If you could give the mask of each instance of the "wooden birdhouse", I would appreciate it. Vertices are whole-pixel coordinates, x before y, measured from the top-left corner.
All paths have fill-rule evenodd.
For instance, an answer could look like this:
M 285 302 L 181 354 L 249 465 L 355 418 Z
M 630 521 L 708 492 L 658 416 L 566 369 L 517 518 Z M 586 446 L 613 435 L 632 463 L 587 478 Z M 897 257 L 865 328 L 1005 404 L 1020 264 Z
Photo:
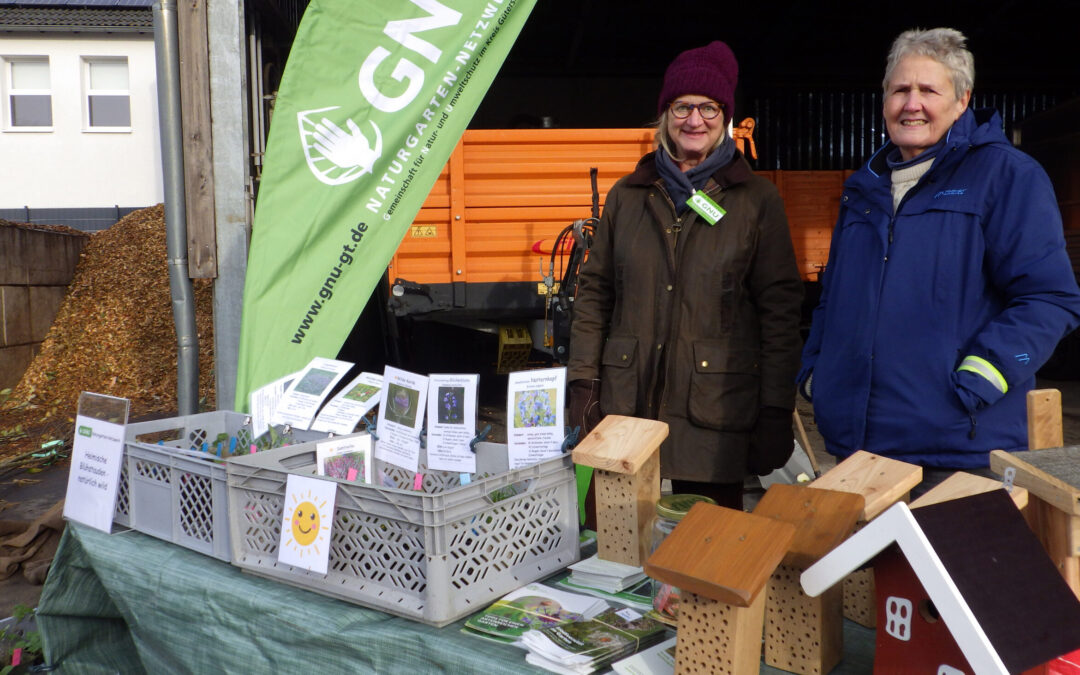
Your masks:
M 873 559 L 874 563 L 878 610 L 874 673 L 1003 674 L 1021 672 L 1080 647 L 1080 604 L 1057 572 L 1008 494 L 1001 489 L 910 510 L 905 503 L 896 504 L 805 571 L 800 579 L 807 594 L 816 595 L 841 581 L 848 572 Z
M 651 549 L 651 526 L 660 490 L 659 446 L 668 435 L 668 424 L 657 421 L 608 414 L 572 452 L 574 463 L 594 468 L 598 556 L 602 559 L 640 567 Z
M 865 506 L 855 530 L 860 528 L 898 501 L 907 501 L 909 491 L 922 480 L 922 467 L 861 451 L 857 451 L 810 484 L 811 487 L 859 494 L 864 497 Z M 874 578 L 872 569 L 854 571 L 844 582 L 843 589 L 844 617 L 867 627 L 874 627 L 876 618 Z
M 788 550 L 795 535 L 794 525 L 773 519 L 705 503 L 697 503 L 645 562 L 645 572 L 653 578 L 679 588 L 681 593 L 675 675 L 719 672 L 749 674 L 760 672 L 761 642 L 765 602 L 765 584 Z
M 771 486 L 752 513 L 790 523 L 796 527 L 795 537 L 783 560 L 770 577 L 766 593 L 764 659 L 766 664 L 791 672 L 818 675 L 830 672 L 841 660 L 843 649 L 842 585 L 836 585 L 816 597 L 807 597 L 798 581 L 801 573 L 849 536 L 864 511 L 864 498 L 859 494 L 819 489 L 796 485 L 776 484 Z
M 1003 474 L 1009 467 L 1015 470 L 1014 485 L 1026 488 L 1029 493 L 1029 502 L 1026 511 L 1027 520 L 1053 562 L 1076 596 L 1080 599 L 1080 445 L 1013 453 L 998 450 L 991 453 L 990 459 L 992 470 Z

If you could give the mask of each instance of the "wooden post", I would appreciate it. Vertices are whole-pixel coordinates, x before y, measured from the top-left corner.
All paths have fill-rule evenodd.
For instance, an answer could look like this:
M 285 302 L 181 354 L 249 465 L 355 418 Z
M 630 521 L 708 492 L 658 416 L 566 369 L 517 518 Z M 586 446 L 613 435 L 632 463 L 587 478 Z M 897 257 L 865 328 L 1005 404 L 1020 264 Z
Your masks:
M 1061 392 L 1056 389 L 1030 390 L 1026 397 L 1028 429 L 1028 450 L 1036 450 L 1064 446 L 1061 401 Z
M 760 672 L 761 642 L 765 602 L 763 590 L 768 579 L 783 558 L 795 536 L 796 526 L 770 518 L 700 502 L 695 504 L 646 562 L 644 571 L 653 578 L 680 588 L 681 593 L 676 654 L 676 674 L 725 672 L 743 675 Z
M 217 276 L 217 253 L 212 138 L 209 95 L 210 89 L 209 52 L 206 0 L 189 0 L 177 4 L 178 40 L 180 50 L 181 108 L 184 162 L 186 224 L 188 236 L 188 273 L 191 278 L 213 278 Z
M 860 528 L 897 501 L 906 501 L 909 491 L 922 480 L 922 467 L 875 455 L 861 450 L 854 453 L 825 474 L 811 483 L 811 487 L 861 494 L 865 500 L 865 508 L 856 530 Z M 876 627 L 876 595 L 872 568 L 851 573 L 844 581 L 844 617 L 868 627 Z
M 651 546 L 651 529 L 656 503 L 660 496 L 659 446 L 668 435 L 668 425 L 662 422 L 608 414 L 573 451 L 573 462 L 595 468 L 594 474 L 597 518 L 597 537 L 598 555 L 602 559 L 640 567 L 649 554 Z
M 793 673 L 820 675 L 830 672 L 841 660 L 843 648 L 842 625 L 843 585 L 837 584 L 818 597 L 808 597 L 800 586 L 800 576 L 803 571 L 842 542 L 853 530 L 865 507 L 864 498 L 859 494 L 819 489 L 796 485 L 774 484 L 758 504 L 753 513 L 790 523 L 796 527 L 796 535 L 783 561 L 770 578 L 767 589 L 765 635 L 765 663 Z

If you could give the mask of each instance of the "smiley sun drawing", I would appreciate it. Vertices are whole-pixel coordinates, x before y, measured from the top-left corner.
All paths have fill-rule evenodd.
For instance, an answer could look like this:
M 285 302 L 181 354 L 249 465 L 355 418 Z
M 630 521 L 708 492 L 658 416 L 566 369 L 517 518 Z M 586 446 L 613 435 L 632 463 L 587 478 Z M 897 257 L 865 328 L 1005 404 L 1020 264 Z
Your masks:
M 292 514 L 286 523 L 284 544 L 303 557 L 305 553 L 319 555 L 323 552 L 319 545 L 325 545 L 331 519 L 331 515 L 328 511 L 326 502 L 322 501 L 317 506 L 313 493 L 309 490 L 306 495 L 291 495 L 293 503 Z

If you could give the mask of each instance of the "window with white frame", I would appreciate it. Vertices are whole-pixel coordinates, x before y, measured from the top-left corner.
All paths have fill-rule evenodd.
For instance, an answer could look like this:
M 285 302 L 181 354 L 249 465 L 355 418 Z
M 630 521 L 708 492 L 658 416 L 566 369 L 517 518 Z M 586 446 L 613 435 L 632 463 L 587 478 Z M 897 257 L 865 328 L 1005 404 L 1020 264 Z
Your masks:
M 51 83 L 49 68 L 49 60 L 47 56 L 18 56 L 3 58 L 7 106 L 5 126 L 12 129 L 35 129 L 50 128 L 53 124 Z
M 126 57 L 84 57 L 84 78 L 86 94 L 85 121 L 87 129 L 129 129 L 131 125 L 128 61 Z

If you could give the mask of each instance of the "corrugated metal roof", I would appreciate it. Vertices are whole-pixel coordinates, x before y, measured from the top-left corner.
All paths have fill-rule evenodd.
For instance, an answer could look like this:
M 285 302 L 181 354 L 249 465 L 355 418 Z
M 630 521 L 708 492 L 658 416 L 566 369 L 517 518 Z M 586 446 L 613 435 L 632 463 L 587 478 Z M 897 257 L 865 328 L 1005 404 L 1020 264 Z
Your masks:
M 61 31 L 78 32 L 123 31 L 145 32 L 153 30 L 152 13 L 146 8 L 130 8 L 104 7 L 95 9 L 85 8 L 33 7 L 14 7 L 0 4 L 0 32 L 25 31 Z

